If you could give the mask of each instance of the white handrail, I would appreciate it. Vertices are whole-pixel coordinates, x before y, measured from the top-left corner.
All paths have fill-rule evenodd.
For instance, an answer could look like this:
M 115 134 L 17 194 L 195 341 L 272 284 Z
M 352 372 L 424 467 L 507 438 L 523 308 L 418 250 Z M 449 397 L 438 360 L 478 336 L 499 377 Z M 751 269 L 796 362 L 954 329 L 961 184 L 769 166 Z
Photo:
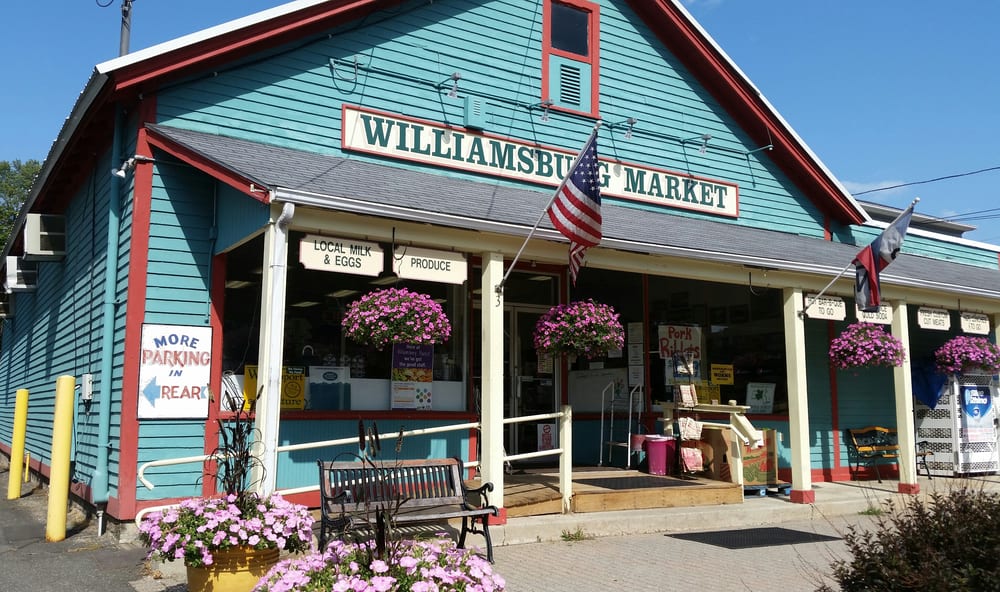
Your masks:
M 137 476 L 140 482 L 150 491 L 156 486 L 144 476 L 148 468 L 208 461 L 222 456 L 213 454 L 201 455 L 157 460 L 144 463 L 140 466 Z M 357 443 L 357 436 L 308 443 L 284 445 L 276 448 L 278 453 Z M 481 422 L 466 423 L 402 431 L 402 436 L 406 437 L 463 430 L 481 429 Z M 514 460 L 556 455 L 560 456 L 560 465 L 571 465 L 571 461 L 564 458 L 569 449 L 567 445 L 557 448 L 514 455 L 504 455 L 503 459 L 504 463 Z M 506 425 L 551 419 L 561 419 L 565 425 L 567 417 L 571 417 L 571 408 L 565 405 L 563 411 L 504 419 L 502 424 Z M 564 509 L 568 510 L 571 494 L 571 486 L 568 478 L 560 477 L 560 489 L 563 495 Z M 303 493 L 319 490 L 319 485 L 276 490 L 280 495 Z M 150 511 L 174 507 L 179 504 L 166 505 L 146 508 L 137 513 L 135 520 L 137 525 L 143 516 Z M 399 432 L 393 433 L 379 433 L 379 440 L 399 438 Z M 478 461 L 463 463 L 466 468 L 480 465 Z M 568 424 L 562 431 L 569 429 Z M 567 472 L 561 469 L 561 473 Z
M 140 466 L 138 473 L 138 478 L 146 488 L 151 490 L 156 487 L 144 476 L 146 470 L 153 467 L 202 462 L 215 458 L 220 458 L 220 455 L 204 455 L 164 459 L 147 462 Z M 278 453 L 348 444 L 357 443 L 357 436 L 299 444 L 284 445 L 277 448 Z M 481 426 L 479 422 L 468 423 L 409 430 L 403 432 L 403 437 L 415 436 L 460 430 L 477 429 Z M 379 440 L 399 438 L 399 432 L 379 434 Z

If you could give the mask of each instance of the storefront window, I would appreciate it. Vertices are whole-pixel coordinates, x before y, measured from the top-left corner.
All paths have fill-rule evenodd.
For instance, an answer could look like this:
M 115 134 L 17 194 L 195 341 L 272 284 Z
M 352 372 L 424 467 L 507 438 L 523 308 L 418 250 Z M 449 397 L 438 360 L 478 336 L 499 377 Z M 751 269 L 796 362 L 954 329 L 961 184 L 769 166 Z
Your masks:
M 426 409 L 464 411 L 468 406 L 464 386 L 466 362 L 464 352 L 466 326 L 465 285 L 460 285 L 394 278 L 384 279 L 366 276 L 305 269 L 299 262 L 298 250 L 303 234 L 292 232 L 289 242 L 283 361 L 286 381 L 302 380 L 305 392 L 301 404 L 293 397 L 283 397 L 283 409 L 339 411 L 350 410 Z M 394 361 L 392 347 L 381 350 L 354 342 L 343 333 L 341 321 L 348 306 L 364 294 L 388 287 L 403 288 L 428 295 L 441 305 L 452 325 L 452 336 L 446 343 L 429 346 L 425 352 L 432 381 L 430 385 L 418 385 L 415 397 L 402 396 L 392 383 Z M 227 259 L 227 283 L 224 326 L 224 370 L 247 380 L 259 360 L 259 348 L 262 241 L 258 239 L 230 254 Z M 389 253 L 392 246 L 387 244 L 381 247 Z
M 701 403 L 716 400 L 722 403 L 733 401 L 740 405 L 751 405 L 751 414 L 787 414 L 788 405 L 781 295 L 780 290 L 662 277 L 649 277 L 649 332 L 654 345 L 649 356 L 651 392 L 654 400 L 672 400 L 673 385 L 694 384 Z

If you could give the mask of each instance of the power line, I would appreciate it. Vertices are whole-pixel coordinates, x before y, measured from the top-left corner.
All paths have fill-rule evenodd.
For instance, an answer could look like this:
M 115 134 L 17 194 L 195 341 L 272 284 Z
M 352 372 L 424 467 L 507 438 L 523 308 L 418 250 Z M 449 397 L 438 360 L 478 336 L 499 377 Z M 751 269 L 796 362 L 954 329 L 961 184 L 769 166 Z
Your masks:
M 993 171 L 1000 170 L 1000 165 L 987 168 L 963 173 L 943 176 L 925 180 L 903 183 L 895 185 L 871 189 L 852 194 L 855 196 L 863 195 L 869 193 L 929 183 L 945 180 L 974 175 Z

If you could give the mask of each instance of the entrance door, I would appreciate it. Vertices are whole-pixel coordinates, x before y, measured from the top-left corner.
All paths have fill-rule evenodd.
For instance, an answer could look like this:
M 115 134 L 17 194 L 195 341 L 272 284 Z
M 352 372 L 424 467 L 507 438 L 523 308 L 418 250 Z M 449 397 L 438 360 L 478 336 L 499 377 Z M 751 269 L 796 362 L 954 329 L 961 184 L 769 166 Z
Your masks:
M 505 397 L 504 416 L 509 418 L 556 412 L 558 405 L 558 393 L 554 360 L 551 356 L 538 356 L 533 344 L 533 334 L 536 323 L 548 308 L 524 305 L 512 305 L 505 308 L 505 326 L 508 334 L 505 340 L 504 362 L 505 380 Z M 505 443 L 508 454 L 517 454 L 558 447 L 555 420 L 543 420 L 539 422 L 518 423 L 505 426 Z M 552 457 L 541 457 L 521 462 L 552 462 Z

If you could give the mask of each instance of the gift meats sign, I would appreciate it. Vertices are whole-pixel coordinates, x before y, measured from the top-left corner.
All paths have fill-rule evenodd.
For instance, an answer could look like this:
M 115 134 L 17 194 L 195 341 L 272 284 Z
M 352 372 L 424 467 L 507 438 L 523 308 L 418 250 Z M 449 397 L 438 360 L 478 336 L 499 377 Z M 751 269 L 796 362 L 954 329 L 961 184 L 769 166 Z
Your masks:
M 209 395 L 208 387 L 210 378 L 212 331 L 210 327 L 145 324 L 143 328 L 139 378 L 138 418 L 206 418 L 208 413 Z

